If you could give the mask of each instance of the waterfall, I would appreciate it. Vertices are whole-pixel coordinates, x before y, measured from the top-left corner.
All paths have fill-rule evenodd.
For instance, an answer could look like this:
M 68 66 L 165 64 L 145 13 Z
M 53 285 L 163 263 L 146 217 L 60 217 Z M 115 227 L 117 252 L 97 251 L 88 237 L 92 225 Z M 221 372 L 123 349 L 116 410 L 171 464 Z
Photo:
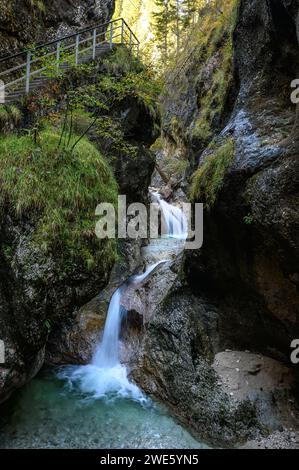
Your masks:
M 140 275 L 131 276 L 125 283 L 116 290 L 111 299 L 107 315 L 103 336 L 95 352 L 90 365 L 84 366 L 65 368 L 59 375 L 60 378 L 68 380 L 71 387 L 78 386 L 81 391 L 90 395 L 94 398 L 106 398 L 110 399 L 114 396 L 121 397 L 129 397 L 140 402 L 144 402 L 146 398 L 137 386 L 129 381 L 126 367 L 121 364 L 119 358 L 119 339 L 122 319 L 126 311 L 121 304 L 122 295 L 130 285 L 139 286 L 157 267 L 166 261 L 161 261 L 150 266 L 145 272 Z
M 151 192 L 151 195 L 154 201 L 158 203 L 161 209 L 165 230 L 163 230 L 163 223 L 162 226 L 162 235 L 183 240 L 186 240 L 188 236 L 188 226 L 187 219 L 183 211 L 179 208 L 168 203 L 162 199 L 161 195 L 157 192 Z
M 100 368 L 108 368 L 113 367 L 119 364 L 119 338 L 122 318 L 126 312 L 124 308 L 121 304 L 122 295 L 130 285 L 139 285 L 161 264 L 166 261 L 161 261 L 149 267 L 143 274 L 139 275 L 131 276 L 128 281 L 115 291 L 110 302 L 102 340 L 97 349 L 92 360 L 92 364 Z
M 109 399 L 114 396 L 121 397 L 129 397 L 142 402 L 146 399 L 143 394 L 137 386 L 129 381 L 126 367 L 120 363 L 119 354 L 119 344 L 121 325 L 123 317 L 127 312 L 121 303 L 122 297 L 128 287 L 133 286 L 140 286 L 157 267 L 167 261 L 163 260 L 149 266 L 144 273 L 132 276 L 114 292 L 110 302 L 103 334 L 102 339 L 96 349 L 90 364 L 86 366 L 74 367 L 70 367 L 66 368 L 59 374 L 60 378 L 67 379 L 71 387 L 78 386 L 81 391 L 90 395 L 95 398 L 104 398 Z M 166 226 L 166 234 L 170 237 L 186 240 L 188 231 L 186 217 L 180 209 L 171 205 L 164 201 L 158 193 L 152 193 L 152 198 L 159 203 Z

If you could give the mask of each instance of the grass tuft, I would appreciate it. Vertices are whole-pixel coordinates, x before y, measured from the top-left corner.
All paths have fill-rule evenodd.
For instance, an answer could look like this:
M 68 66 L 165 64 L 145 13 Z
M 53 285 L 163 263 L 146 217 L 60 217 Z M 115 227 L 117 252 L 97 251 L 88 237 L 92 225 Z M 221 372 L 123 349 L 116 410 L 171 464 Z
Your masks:
M 192 201 L 197 201 L 204 202 L 209 210 L 215 204 L 219 192 L 223 186 L 224 177 L 232 162 L 235 151 L 235 146 L 233 138 L 229 138 L 220 146 L 214 149 L 211 154 L 207 157 L 205 161 L 196 171 L 193 176 L 190 196 Z M 213 149 L 213 143 L 209 148 Z
M 67 149 L 59 148 L 60 134 L 47 128 L 39 134 L 36 144 L 31 136 L 23 136 L 9 135 L 0 140 L 0 207 L 7 208 L 18 217 L 27 217 L 31 213 L 34 230 L 32 237 L 32 243 L 39 247 L 46 255 L 52 253 L 56 257 L 67 258 L 68 262 L 83 262 L 89 270 L 99 262 L 110 266 L 116 256 L 114 243 L 110 241 L 101 241 L 96 238 L 94 232 L 96 220 L 95 215 L 95 207 L 102 202 L 117 203 L 117 184 L 108 164 L 95 147 L 86 139 L 82 139 L 72 152 Z M 78 136 L 72 136 L 69 149 L 78 140 Z

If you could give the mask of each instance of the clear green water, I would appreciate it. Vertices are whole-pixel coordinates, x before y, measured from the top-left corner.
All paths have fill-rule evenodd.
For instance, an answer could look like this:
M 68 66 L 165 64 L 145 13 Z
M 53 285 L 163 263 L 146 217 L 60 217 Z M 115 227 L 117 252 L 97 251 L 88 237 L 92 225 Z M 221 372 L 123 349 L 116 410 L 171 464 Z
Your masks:
M 126 448 L 131 449 L 138 448 L 161 449 L 166 448 L 195 449 L 207 447 L 197 441 L 169 415 L 165 409 L 148 400 L 144 404 L 128 399 L 95 399 L 83 394 L 77 390 L 70 390 L 64 381 L 58 379 L 53 371 L 44 371 L 28 385 L 21 390 L 7 403 L 0 408 L 0 448 L 90 448 L 105 449 Z

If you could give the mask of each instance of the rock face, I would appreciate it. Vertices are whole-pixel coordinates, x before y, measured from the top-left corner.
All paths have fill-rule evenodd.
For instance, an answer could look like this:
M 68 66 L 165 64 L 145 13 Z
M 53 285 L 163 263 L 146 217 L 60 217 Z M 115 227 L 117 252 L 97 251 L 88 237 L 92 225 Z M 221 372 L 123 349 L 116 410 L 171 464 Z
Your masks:
M 295 109 L 290 100 L 290 83 L 296 76 L 298 49 L 296 30 L 295 2 L 253 2 L 241 1 L 239 15 L 234 35 L 234 45 L 235 83 L 239 84 L 238 93 L 231 116 L 222 132 L 222 136 L 232 135 L 235 143 L 235 155 L 233 163 L 224 180 L 224 186 L 219 194 L 215 205 L 205 216 L 205 245 L 201 253 L 190 253 L 187 264 L 190 282 L 195 293 L 205 292 L 209 296 L 213 289 L 213 297 L 220 308 L 219 326 L 220 342 L 224 347 L 243 347 L 265 352 L 270 355 L 288 360 L 291 339 L 298 337 L 299 317 L 298 273 L 299 241 L 298 237 L 299 217 L 298 207 L 299 193 L 297 142 L 298 138 Z M 274 73 L 275 81 L 271 81 Z
M 219 49 L 229 36 L 229 29 L 224 33 L 211 57 L 205 63 L 196 52 L 196 46 L 189 51 L 184 66 L 175 74 L 164 101 L 163 122 L 164 139 L 184 150 L 190 162 L 189 174 L 206 164 L 217 144 L 233 138 L 235 155 L 225 173 L 213 205 L 204 211 L 204 245 L 202 249 L 188 252 L 184 261 L 185 281 L 171 290 L 152 316 L 145 329 L 143 347 L 144 354 L 138 371 L 134 371 L 134 376 L 144 389 L 171 406 L 176 414 L 203 436 L 212 441 L 233 442 L 278 429 L 283 425 L 294 425 L 292 417 L 296 415 L 296 404 L 293 399 L 294 377 L 299 372 L 290 365 L 290 342 L 299 336 L 299 295 L 298 291 L 299 231 L 299 185 L 298 130 L 295 106 L 290 102 L 291 84 L 298 70 L 298 19 L 299 6 L 297 1 L 271 0 L 267 2 L 241 0 L 235 13 L 237 21 L 233 28 L 230 67 L 224 71 L 226 90 L 222 95 L 222 106 L 217 106 L 218 94 L 211 102 L 210 112 L 214 117 L 203 127 L 202 120 L 208 111 L 203 107 L 209 98 L 209 89 L 217 86 L 217 72 L 223 64 Z M 202 123 L 196 132 L 196 122 Z
M 60 36 L 69 34 L 77 29 L 82 29 L 86 26 L 109 21 L 113 14 L 115 4 L 114 0 L 41 0 L 42 1 L 14 0 L 10 1 L 0 0 L 0 20 L 1 26 L 0 31 L 1 47 L 0 56 L 18 51 L 30 43 L 39 43 Z
M 5 400 L 15 388 L 21 386 L 33 377 L 43 364 L 44 360 L 45 347 L 52 320 L 59 318 L 65 318 L 77 306 L 85 304 L 107 281 L 108 273 L 103 270 L 92 273 L 81 265 L 73 266 L 71 271 L 66 274 L 60 260 L 52 256 L 48 256 L 46 260 L 43 252 L 37 248 L 32 249 L 31 236 L 35 226 L 33 220 L 25 222 L 6 215 L 2 217 L 0 232 L 1 247 L 0 264 L 1 276 L 0 299 L 0 336 L 5 345 L 5 364 L 0 369 L 0 401 Z
M 245 351 L 227 351 L 215 354 L 215 331 L 217 327 L 218 310 L 206 300 L 193 295 L 189 288 L 179 267 L 181 262 L 177 260 L 168 270 L 166 296 L 148 316 L 148 308 L 141 309 L 135 301 L 135 308 L 143 318 L 143 330 L 138 333 L 139 345 L 136 352 L 136 342 L 129 336 L 127 349 L 130 355 L 129 365 L 132 369 L 132 376 L 148 394 L 167 404 L 180 419 L 191 428 L 199 433 L 200 438 L 217 445 L 226 445 L 254 438 L 259 435 L 280 428 L 285 425 L 295 426 L 297 421 L 294 412 L 294 398 L 292 394 L 294 379 L 290 368 L 272 359 Z M 154 301 L 159 300 L 159 289 L 163 279 L 162 267 L 150 282 L 151 292 L 141 292 L 143 300 L 156 296 L 148 304 L 155 307 Z M 176 276 L 168 277 L 175 272 Z

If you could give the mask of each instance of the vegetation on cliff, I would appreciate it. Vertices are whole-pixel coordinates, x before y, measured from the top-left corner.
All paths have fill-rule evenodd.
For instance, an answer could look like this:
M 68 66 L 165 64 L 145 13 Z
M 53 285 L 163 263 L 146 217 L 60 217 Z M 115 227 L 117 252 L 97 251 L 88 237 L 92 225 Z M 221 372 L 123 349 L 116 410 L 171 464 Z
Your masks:
M 232 37 L 237 15 L 238 0 L 232 0 L 221 3 L 221 10 L 216 7 L 216 3 L 212 2 L 206 8 L 206 12 L 194 26 L 183 50 L 177 57 L 176 65 L 167 75 L 165 91 L 163 98 L 165 114 L 171 103 L 177 103 L 184 100 L 186 104 L 172 114 L 168 120 L 164 119 L 164 129 L 177 143 L 181 142 L 188 146 L 204 148 L 212 138 L 213 130 L 221 125 L 221 121 L 232 83 L 232 62 L 233 54 Z M 191 111 L 191 107 L 196 106 L 198 114 L 191 116 L 187 115 L 187 110 Z M 189 94 L 192 88 L 193 96 Z
M 214 204 L 217 198 L 218 193 L 223 186 L 225 175 L 231 164 L 234 156 L 234 143 L 233 139 L 229 138 L 220 145 L 212 143 L 209 147 L 210 154 L 205 159 L 203 164 L 201 164 L 194 174 L 192 180 L 190 196 L 193 201 L 198 201 L 205 202 L 207 208 L 211 208 Z
M 0 170 L 1 192 L 0 203 L 2 208 L 8 210 L 18 218 L 28 218 L 36 225 L 33 234 L 32 243 L 37 244 L 45 256 L 50 253 L 57 258 L 61 257 L 69 262 L 82 262 L 89 268 L 95 267 L 99 262 L 103 263 L 106 267 L 111 266 L 115 256 L 115 245 L 110 241 L 101 242 L 94 236 L 95 214 L 95 207 L 101 202 L 110 202 L 115 204 L 117 199 L 117 186 L 111 170 L 105 160 L 94 146 L 86 139 L 82 139 L 76 144 L 78 136 L 73 135 L 68 143 L 68 147 L 60 146 L 60 135 L 52 130 L 48 129 L 39 133 L 35 138 L 30 135 L 10 135 L 0 139 Z M 71 151 L 73 144 L 77 145 Z

